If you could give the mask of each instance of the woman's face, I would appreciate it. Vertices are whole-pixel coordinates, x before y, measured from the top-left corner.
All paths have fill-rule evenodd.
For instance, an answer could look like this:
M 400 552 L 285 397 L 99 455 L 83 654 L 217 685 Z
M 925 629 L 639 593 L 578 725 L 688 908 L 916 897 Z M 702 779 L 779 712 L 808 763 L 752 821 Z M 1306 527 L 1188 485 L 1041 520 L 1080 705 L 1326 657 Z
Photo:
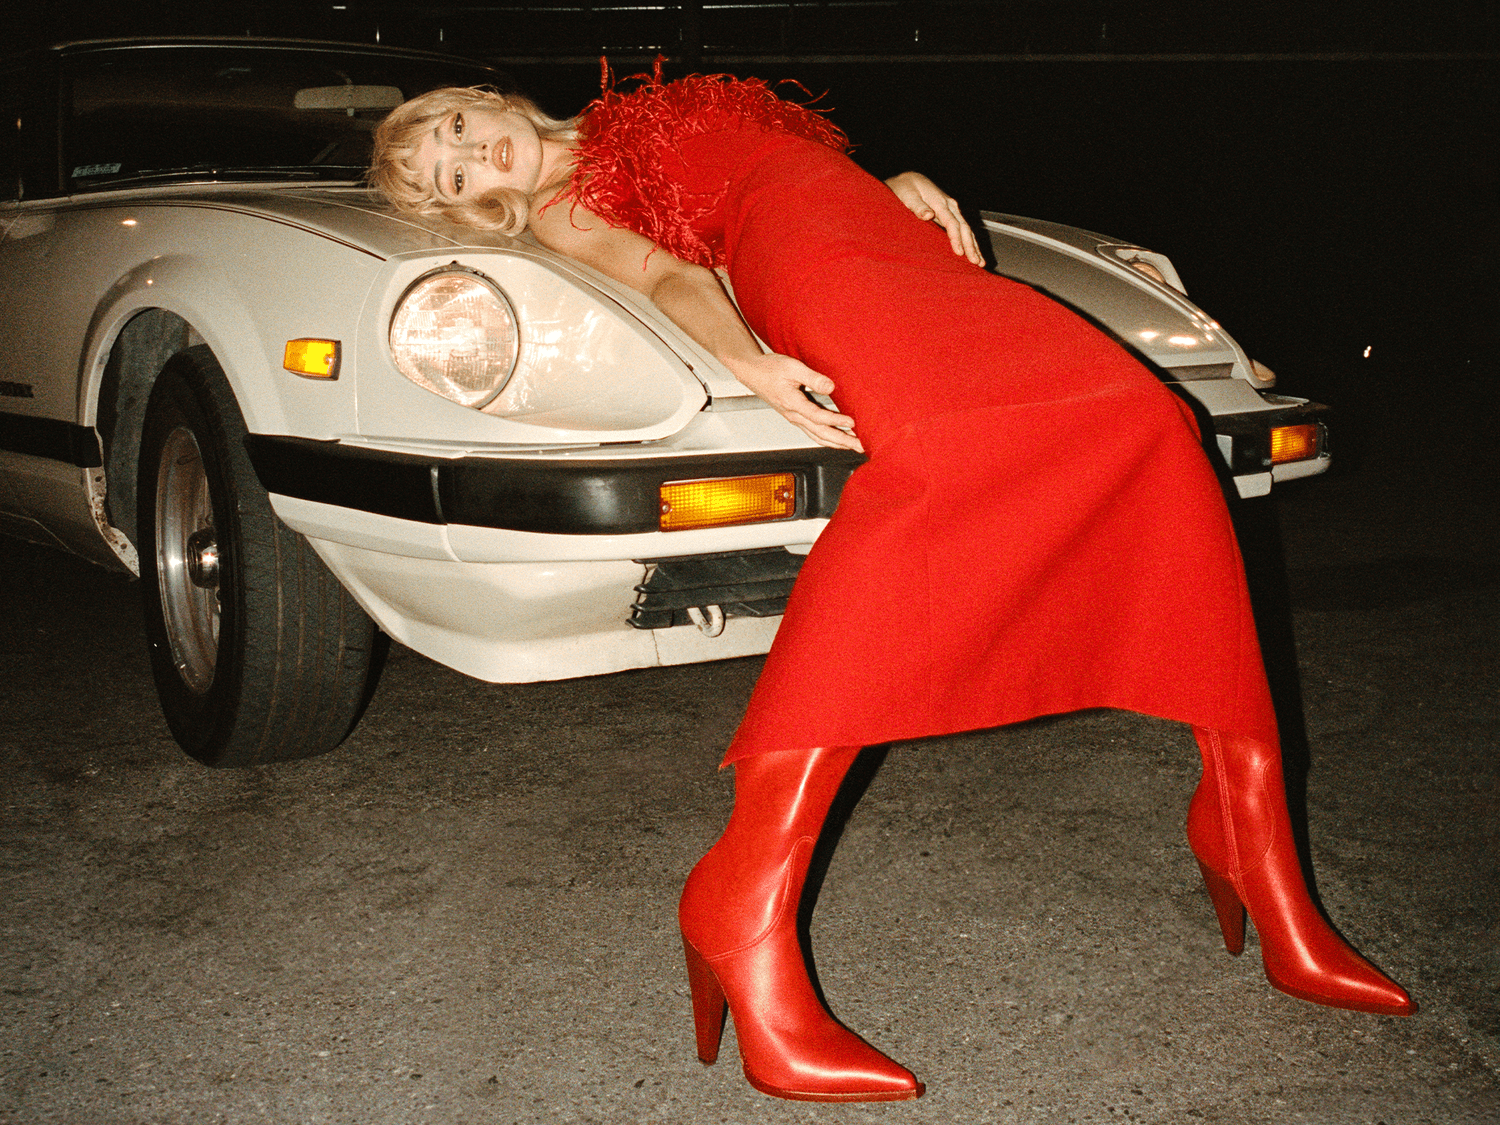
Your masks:
M 475 199 L 498 187 L 509 187 L 531 196 L 537 188 L 542 162 L 542 146 L 536 129 L 526 117 L 510 110 L 481 104 L 457 111 L 438 121 L 431 132 L 422 138 L 416 152 L 416 164 L 429 176 L 438 200 L 451 203 Z

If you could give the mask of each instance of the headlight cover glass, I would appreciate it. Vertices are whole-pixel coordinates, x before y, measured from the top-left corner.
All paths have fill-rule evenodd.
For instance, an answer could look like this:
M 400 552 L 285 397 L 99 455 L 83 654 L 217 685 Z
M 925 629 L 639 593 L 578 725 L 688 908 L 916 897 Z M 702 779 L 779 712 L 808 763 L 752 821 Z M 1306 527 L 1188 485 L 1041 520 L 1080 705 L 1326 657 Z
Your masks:
M 425 389 L 466 407 L 481 409 L 501 393 L 516 367 L 520 346 L 519 326 L 513 306 L 500 288 L 479 272 L 455 265 L 430 272 L 417 279 L 398 302 L 390 324 L 389 343 L 394 362 L 403 375 Z

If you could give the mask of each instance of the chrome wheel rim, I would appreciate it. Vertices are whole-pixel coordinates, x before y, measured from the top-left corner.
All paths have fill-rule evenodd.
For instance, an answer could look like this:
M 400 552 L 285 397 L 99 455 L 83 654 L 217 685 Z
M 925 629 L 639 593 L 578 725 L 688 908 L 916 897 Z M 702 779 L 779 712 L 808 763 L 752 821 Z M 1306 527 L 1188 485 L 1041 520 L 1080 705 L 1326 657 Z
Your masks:
M 178 426 L 167 437 L 162 448 L 157 478 L 155 555 L 164 626 L 171 645 L 173 661 L 187 688 L 202 694 L 211 686 L 217 661 L 220 616 L 218 548 L 207 476 L 196 438 L 190 429 Z

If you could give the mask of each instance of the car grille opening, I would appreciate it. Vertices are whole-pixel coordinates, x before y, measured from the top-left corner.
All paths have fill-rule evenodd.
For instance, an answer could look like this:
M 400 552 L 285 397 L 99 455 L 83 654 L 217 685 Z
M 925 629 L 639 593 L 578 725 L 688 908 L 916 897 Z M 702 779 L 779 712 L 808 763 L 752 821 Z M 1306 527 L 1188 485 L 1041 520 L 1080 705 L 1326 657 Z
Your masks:
M 637 629 L 659 629 L 692 624 L 688 610 L 718 606 L 726 617 L 764 617 L 782 614 L 804 557 L 779 547 L 744 552 L 643 560 L 650 568 L 646 581 L 634 587 L 639 596 L 630 613 L 629 624 Z

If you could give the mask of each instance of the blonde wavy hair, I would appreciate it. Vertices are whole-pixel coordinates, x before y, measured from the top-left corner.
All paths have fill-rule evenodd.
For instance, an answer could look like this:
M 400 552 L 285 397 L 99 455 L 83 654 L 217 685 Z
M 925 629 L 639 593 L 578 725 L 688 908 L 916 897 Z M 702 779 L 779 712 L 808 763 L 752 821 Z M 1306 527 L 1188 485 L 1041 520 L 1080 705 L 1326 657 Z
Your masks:
M 572 140 L 578 135 L 577 119 L 558 119 L 548 116 L 530 99 L 518 94 L 503 94 L 490 87 L 443 87 L 415 97 L 393 110 L 374 130 L 372 163 L 367 180 L 399 210 L 416 215 L 440 217 L 465 226 L 511 235 L 522 233 L 527 224 L 531 199 L 524 193 L 512 188 L 500 188 L 474 199 L 453 204 L 438 197 L 427 169 L 418 167 L 414 160 L 420 143 L 436 124 L 453 113 L 477 106 L 513 111 L 529 119 L 544 139 Z

